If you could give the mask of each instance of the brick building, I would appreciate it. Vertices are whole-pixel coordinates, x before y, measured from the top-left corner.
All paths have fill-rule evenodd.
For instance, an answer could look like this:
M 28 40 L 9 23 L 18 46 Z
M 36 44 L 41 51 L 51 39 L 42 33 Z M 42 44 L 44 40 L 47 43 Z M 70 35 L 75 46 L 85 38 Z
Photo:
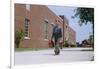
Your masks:
M 53 23 L 54 25 L 56 20 L 60 25 L 61 29 L 62 27 L 63 38 L 63 42 L 69 37 L 70 37 L 70 41 L 75 44 L 76 44 L 76 34 L 74 30 L 70 28 L 70 25 L 69 27 L 67 19 L 63 16 L 64 17 L 58 16 L 53 12 L 46 6 L 42 5 L 37 5 L 21 4 L 15 4 L 15 31 L 18 31 L 23 30 L 25 34 L 24 39 L 25 40 L 21 41 L 20 46 L 20 48 L 46 48 L 50 47 L 48 45 L 48 43 L 51 38 L 53 26 Z M 70 36 L 68 36 L 68 33 L 70 33 Z

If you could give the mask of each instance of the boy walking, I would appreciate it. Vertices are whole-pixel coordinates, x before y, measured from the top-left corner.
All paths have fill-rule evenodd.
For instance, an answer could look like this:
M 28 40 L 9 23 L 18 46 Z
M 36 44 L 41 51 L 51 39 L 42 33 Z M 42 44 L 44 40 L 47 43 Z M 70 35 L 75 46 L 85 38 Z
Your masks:
M 52 38 L 50 39 L 54 39 L 54 44 L 55 50 L 54 48 L 55 55 L 58 55 L 60 52 L 59 43 L 61 39 L 62 35 L 62 33 L 61 28 L 60 28 L 58 23 L 56 23 L 53 29 Z

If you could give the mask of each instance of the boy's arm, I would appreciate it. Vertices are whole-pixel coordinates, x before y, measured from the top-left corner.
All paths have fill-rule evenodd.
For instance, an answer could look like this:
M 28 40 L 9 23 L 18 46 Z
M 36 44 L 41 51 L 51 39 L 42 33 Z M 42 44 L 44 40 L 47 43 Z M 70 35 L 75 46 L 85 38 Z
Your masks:
M 62 31 L 60 27 L 60 34 L 62 38 Z

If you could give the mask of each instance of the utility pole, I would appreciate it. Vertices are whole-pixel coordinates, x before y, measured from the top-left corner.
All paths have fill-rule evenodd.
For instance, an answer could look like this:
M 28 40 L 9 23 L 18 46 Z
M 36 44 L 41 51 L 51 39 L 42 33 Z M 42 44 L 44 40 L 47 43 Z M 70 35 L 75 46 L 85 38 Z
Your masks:
M 63 17 L 63 43 L 65 43 L 64 40 L 64 14 Z

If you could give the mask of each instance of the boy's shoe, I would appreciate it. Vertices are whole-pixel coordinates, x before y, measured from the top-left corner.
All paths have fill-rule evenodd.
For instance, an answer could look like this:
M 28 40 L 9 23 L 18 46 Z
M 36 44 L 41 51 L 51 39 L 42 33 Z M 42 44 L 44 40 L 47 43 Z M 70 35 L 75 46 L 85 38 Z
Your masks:
M 55 55 L 59 55 L 60 51 L 61 50 L 55 50 L 54 53 L 55 51 Z

